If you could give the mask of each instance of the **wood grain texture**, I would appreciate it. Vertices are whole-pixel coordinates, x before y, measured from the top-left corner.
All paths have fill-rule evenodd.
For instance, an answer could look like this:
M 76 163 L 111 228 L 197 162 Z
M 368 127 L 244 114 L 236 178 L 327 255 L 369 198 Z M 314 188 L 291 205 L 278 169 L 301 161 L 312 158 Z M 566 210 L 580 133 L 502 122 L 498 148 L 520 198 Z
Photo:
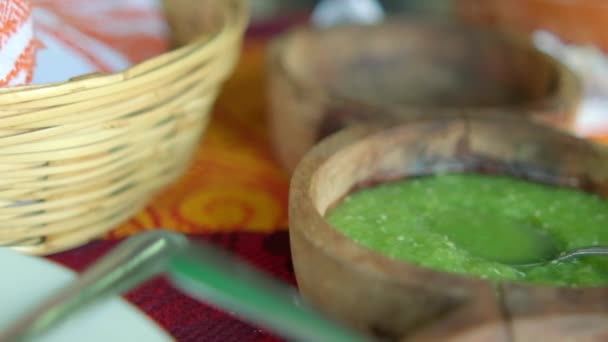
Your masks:
M 608 318 L 608 288 L 557 288 L 519 284 L 496 284 L 476 278 L 421 268 L 409 263 L 388 258 L 357 244 L 333 228 L 324 218 L 325 212 L 354 189 L 393 180 L 442 172 L 471 172 L 489 174 L 504 174 L 560 186 L 579 188 L 608 197 L 608 151 L 603 147 L 520 117 L 483 113 L 467 113 L 458 115 L 440 115 L 355 126 L 327 138 L 309 152 L 296 169 L 291 183 L 289 215 L 293 260 L 298 283 L 303 294 L 322 310 L 364 332 L 392 340 L 435 341 L 530 341 L 544 337 L 557 341 L 593 337 L 587 340 L 600 341 L 608 331 L 605 323 Z

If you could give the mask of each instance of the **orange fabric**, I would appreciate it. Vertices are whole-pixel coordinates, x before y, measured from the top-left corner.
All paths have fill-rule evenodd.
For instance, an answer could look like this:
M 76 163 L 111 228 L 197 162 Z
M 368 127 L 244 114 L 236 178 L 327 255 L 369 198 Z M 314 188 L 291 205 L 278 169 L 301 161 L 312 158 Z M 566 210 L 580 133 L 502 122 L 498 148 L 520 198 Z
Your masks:
M 244 48 L 244 56 L 230 81 L 224 86 L 224 90 L 215 107 L 212 120 L 205 134 L 192 166 L 183 178 L 155 199 L 150 206 L 130 221 L 107 235 L 112 238 L 122 237 L 148 229 L 160 227 L 186 233 L 221 232 L 235 231 L 268 232 L 287 228 L 287 210 L 288 178 L 274 160 L 267 134 L 265 121 L 264 64 L 264 42 L 249 41 Z
M 116 72 L 165 52 L 170 46 L 169 31 L 160 2 L 153 0 L 133 1 L 111 0 L 32 0 L 34 23 L 38 35 L 48 40 L 50 45 L 55 44 L 54 48 L 75 54 L 72 58 L 79 63 L 87 62 L 92 69 L 86 72 Z M 45 57 L 53 60 L 45 61 L 46 68 L 66 68 L 66 80 L 74 76 L 63 58 L 52 54 Z M 36 72 L 45 73 L 45 69 Z
M 27 84 L 31 82 L 35 65 L 37 43 L 33 37 L 31 6 L 29 0 L 0 0 L 0 59 L 2 62 L 0 76 L 0 87 L 22 85 Z
M 168 49 L 170 43 L 167 35 L 159 35 L 160 29 L 145 30 L 144 22 L 150 25 L 160 25 L 165 19 L 161 12 L 152 6 L 140 6 L 130 5 L 121 1 L 95 0 L 33 0 L 34 6 L 54 13 L 61 21 L 57 30 L 60 34 L 69 27 L 111 47 L 124 54 L 131 64 L 136 64 L 162 53 Z M 95 15 L 91 15 L 90 8 L 98 9 Z M 71 46 L 76 48 L 79 42 L 73 41 Z

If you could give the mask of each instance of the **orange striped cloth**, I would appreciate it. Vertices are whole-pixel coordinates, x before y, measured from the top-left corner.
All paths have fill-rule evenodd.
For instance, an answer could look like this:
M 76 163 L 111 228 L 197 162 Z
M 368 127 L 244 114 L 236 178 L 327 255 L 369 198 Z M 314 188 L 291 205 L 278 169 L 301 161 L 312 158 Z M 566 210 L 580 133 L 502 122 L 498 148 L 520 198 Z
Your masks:
M 32 83 L 46 83 L 66 81 L 70 78 L 94 72 L 116 72 L 160 54 L 169 48 L 169 30 L 163 14 L 163 9 L 160 0 L 31 0 L 36 37 L 45 45 L 38 51 L 38 60 Z
M 34 37 L 32 14 L 30 3 L 28 0 L 0 0 L 0 86 L 11 86 L 28 84 L 32 79 L 36 56 L 36 41 Z
M 64 82 L 71 78 L 94 72 L 114 72 L 122 70 L 166 51 L 169 46 L 169 30 L 163 14 L 163 10 L 160 0 L 0 0 L 0 87 L 60 82 Z

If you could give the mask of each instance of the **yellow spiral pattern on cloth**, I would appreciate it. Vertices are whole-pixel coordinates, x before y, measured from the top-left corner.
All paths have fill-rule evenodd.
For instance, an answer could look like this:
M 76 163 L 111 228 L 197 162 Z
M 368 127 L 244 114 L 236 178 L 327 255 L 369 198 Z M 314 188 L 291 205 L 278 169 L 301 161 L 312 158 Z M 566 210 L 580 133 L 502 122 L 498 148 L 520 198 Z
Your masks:
M 242 187 L 234 186 L 220 186 L 206 188 L 198 193 L 184 200 L 179 209 L 182 217 L 196 225 L 210 228 L 214 230 L 233 229 L 240 227 L 246 227 L 250 230 L 263 231 L 280 223 L 282 204 L 277 202 L 268 192 L 251 187 L 250 191 L 243 191 Z
M 143 231 L 160 227 L 184 233 L 226 232 L 233 231 L 268 232 L 287 228 L 288 177 L 274 160 L 267 134 L 265 121 L 264 66 L 264 42 L 249 41 L 245 44 L 243 57 L 233 76 L 227 83 L 215 107 L 213 117 L 200 146 L 195 154 L 191 168 L 178 182 L 164 191 L 145 209 L 128 222 L 109 233 L 108 238 L 120 238 Z

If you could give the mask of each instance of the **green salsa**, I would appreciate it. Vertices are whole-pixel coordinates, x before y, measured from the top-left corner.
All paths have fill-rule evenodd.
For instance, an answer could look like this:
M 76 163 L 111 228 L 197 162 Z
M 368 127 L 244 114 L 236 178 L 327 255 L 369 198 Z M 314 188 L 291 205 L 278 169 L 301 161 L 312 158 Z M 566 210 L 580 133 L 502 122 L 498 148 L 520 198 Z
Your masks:
M 356 192 L 348 196 L 335 208 L 328 212 L 327 219 L 340 231 L 362 245 L 394 258 L 406 260 L 421 266 L 446 271 L 472 275 L 496 281 L 524 281 L 561 286 L 594 286 L 608 284 L 608 257 L 588 257 L 560 263 L 549 263 L 534 267 L 522 267 L 517 265 L 548 259 L 562 251 L 587 245 L 608 244 L 608 202 L 594 195 L 577 190 L 556 187 L 505 177 L 470 174 L 451 174 L 425 177 L 385 184 Z

